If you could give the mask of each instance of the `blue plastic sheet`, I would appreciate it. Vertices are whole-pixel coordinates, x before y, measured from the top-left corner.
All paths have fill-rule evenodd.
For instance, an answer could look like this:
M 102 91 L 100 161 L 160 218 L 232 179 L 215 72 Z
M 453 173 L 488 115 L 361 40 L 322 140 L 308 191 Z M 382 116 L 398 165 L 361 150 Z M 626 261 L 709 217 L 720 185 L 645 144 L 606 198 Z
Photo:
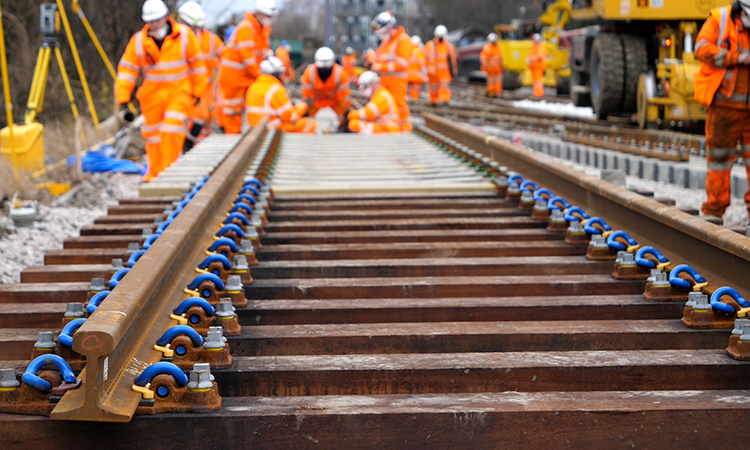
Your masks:
M 95 150 L 90 149 L 82 157 L 82 167 L 83 171 L 92 173 L 103 172 L 115 172 L 145 175 L 145 168 L 129 160 L 120 159 L 114 158 L 115 150 L 111 145 L 104 145 Z M 76 164 L 75 156 L 70 156 L 67 160 L 68 167 Z

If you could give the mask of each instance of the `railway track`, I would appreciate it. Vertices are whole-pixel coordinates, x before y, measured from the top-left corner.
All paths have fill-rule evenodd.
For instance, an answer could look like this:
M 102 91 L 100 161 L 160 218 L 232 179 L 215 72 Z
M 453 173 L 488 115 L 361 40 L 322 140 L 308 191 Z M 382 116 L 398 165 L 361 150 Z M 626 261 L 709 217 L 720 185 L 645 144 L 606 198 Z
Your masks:
M 3 375 L 0 409 L 37 415 L 0 414 L 0 434 L 16 448 L 69 447 L 96 439 L 108 447 L 334 448 L 471 447 L 553 447 L 594 448 L 623 446 L 720 448 L 744 438 L 735 420 L 747 411 L 748 364 L 725 355 L 727 346 L 739 357 L 749 353 L 740 340 L 745 302 L 723 286 L 748 292 L 749 239 L 707 223 L 648 198 L 552 163 L 518 146 L 470 130 L 435 115 L 426 115 L 427 126 L 412 134 L 377 137 L 266 135 L 260 126 L 240 140 L 211 175 L 182 196 L 129 199 L 48 257 L 45 266 L 26 269 L 20 285 L 0 286 L 0 332 Z M 151 244 L 78 330 L 66 330 L 73 347 L 58 343 L 68 340 L 38 331 L 59 332 L 66 309 L 72 317 L 91 294 L 91 278 L 111 278 L 111 258 L 127 259 L 130 243 Z M 34 350 L 34 356 L 53 350 L 84 370 L 62 395 L 36 390 L 22 378 Z M 167 349 L 180 368 L 150 371 Z M 185 311 L 173 310 L 189 297 L 202 297 L 214 306 L 213 316 L 199 299 Z M 182 322 L 199 330 L 200 340 L 183 328 L 164 339 L 165 331 Z M 42 364 L 38 375 L 56 385 L 61 378 Z M 7 400 L 22 389 L 27 403 Z M 208 247 L 233 258 L 208 257 Z M 225 345 L 217 331 L 206 326 L 222 323 Z M 195 270 L 200 264 L 223 282 Z M 193 362 L 211 362 L 211 374 Z M 684 272 L 679 264 L 690 264 L 696 273 Z M 568 220 L 553 209 L 567 208 Z

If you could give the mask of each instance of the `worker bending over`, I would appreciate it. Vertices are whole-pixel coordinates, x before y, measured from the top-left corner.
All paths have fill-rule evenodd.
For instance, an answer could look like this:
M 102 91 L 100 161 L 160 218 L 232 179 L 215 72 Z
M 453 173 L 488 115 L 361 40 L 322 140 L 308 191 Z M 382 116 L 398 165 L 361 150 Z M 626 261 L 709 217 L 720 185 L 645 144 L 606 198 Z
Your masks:
M 731 170 L 739 155 L 742 159 L 750 179 L 750 40 L 748 34 L 750 27 L 750 0 L 740 0 L 731 5 L 713 9 L 698 35 L 695 47 L 695 55 L 701 62 L 700 70 L 695 76 L 694 96 L 696 100 L 708 106 L 705 134 L 705 144 L 707 156 L 707 173 L 706 184 L 707 200 L 702 206 L 702 212 L 706 220 L 716 223 L 722 223 L 724 214 L 731 201 Z M 744 196 L 750 214 L 750 190 Z
M 371 48 L 369 48 L 365 51 L 364 56 L 364 60 L 363 65 L 365 69 L 370 70 L 372 66 L 375 62 L 377 58 L 377 56 L 375 52 L 376 51 Z
M 246 118 L 249 125 L 256 126 L 264 117 L 269 116 L 268 129 L 278 129 L 286 132 L 303 133 L 314 133 L 317 127 L 316 121 L 309 118 L 301 118 L 307 110 L 307 104 L 293 105 L 281 80 L 286 70 L 282 61 L 273 55 L 260 63 L 260 74 L 248 90 L 245 103 Z
M 345 51 L 346 53 L 342 58 L 342 66 L 345 71 L 349 77 L 350 83 L 356 81 L 356 73 L 355 69 L 356 65 L 356 55 L 354 49 L 351 47 L 347 47 Z
M 302 97 L 308 102 L 309 117 L 314 117 L 320 109 L 327 107 L 332 108 L 342 121 L 345 113 L 351 106 L 351 97 L 349 77 L 342 67 L 335 62 L 335 54 L 329 47 L 321 47 L 315 52 L 313 64 L 308 65 L 300 80 Z
M 427 71 L 431 105 L 435 105 L 440 101 L 446 104 L 451 100 L 450 82 L 457 73 L 457 64 L 453 45 L 447 41 L 447 28 L 443 25 L 438 25 L 434 31 L 434 39 L 429 41 L 425 47 L 425 51 L 427 59 Z
M 372 71 L 368 71 L 359 76 L 358 83 L 361 89 L 370 99 L 368 104 L 361 109 L 348 112 L 348 127 L 350 131 L 364 134 L 383 133 L 396 133 L 401 131 L 400 119 L 395 99 L 385 87 L 381 85 L 379 75 Z
M 372 65 L 371 70 L 379 74 L 380 82 L 391 94 L 395 100 L 398 107 L 401 127 L 401 131 L 412 131 L 412 125 L 410 119 L 410 113 L 406 100 L 407 96 L 409 63 L 413 46 L 410 38 L 405 32 L 403 27 L 397 25 L 396 19 L 391 12 L 387 11 L 379 14 L 373 21 L 371 25 L 376 35 L 382 42 L 376 52 L 376 60 Z
M 181 6 L 178 11 L 180 22 L 191 28 L 198 38 L 207 70 L 208 85 L 199 103 L 193 107 L 189 118 L 191 123 L 183 147 L 183 151 L 188 151 L 200 140 L 210 134 L 215 116 L 215 79 L 219 56 L 223 48 L 223 42 L 218 36 L 205 28 L 206 14 L 200 5 L 194 1 L 188 1 Z
M 293 68 L 291 63 L 291 59 L 290 55 L 291 47 L 286 40 L 282 40 L 279 46 L 275 52 L 275 56 L 281 60 L 285 67 L 285 72 L 282 81 L 287 82 L 293 82 L 296 77 L 295 72 Z
M 119 64 L 115 88 L 116 101 L 123 109 L 130 102 L 138 76 L 143 75 L 143 82 L 137 92 L 144 120 L 142 134 L 144 138 L 148 163 L 148 170 L 144 177 L 145 182 L 150 180 L 179 158 L 182 151 L 188 124 L 188 116 L 193 106 L 199 102 L 207 86 L 207 71 L 198 40 L 190 28 L 179 24 L 168 18 L 169 10 L 162 0 L 147 0 L 142 7 L 142 16 L 146 26 L 131 38 Z
M 494 33 L 490 33 L 487 37 L 488 43 L 484 46 L 480 55 L 481 70 L 486 72 L 487 94 L 488 97 L 500 97 L 502 93 L 503 59 L 502 52 L 498 43 L 498 36 Z
M 528 58 L 528 64 L 531 72 L 533 85 L 533 92 L 536 97 L 544 97 L 544 77 L 547 61 L 547 49 L 540 34 L 536 33 L 532 38 L 534 45 Z
M 419 95 L 423 84 L 427 81 L 426 66 L 426 60 L 424 48 L 421 38 L 417 35 L 413 35 L 411 38 L 413 46 L 412 53 L 410 59 L 408 78 L 409 86 L 409 96 L 414 99 L 419 99 Z
M 253 13 L 247 13 L 245 17 L 236 28 L 226 43 L 220 59 L 218 83 L 222 98 L 222 111 L 220 124 L 227 134 L 237 134 L 241 131 L 243 106 L 247 90 L 259 75 L 259 64 L 267 55 L 270 50 L 269 38 L 273 19 L 278 15 L 278 10 L 275 0 L 256 0 Z

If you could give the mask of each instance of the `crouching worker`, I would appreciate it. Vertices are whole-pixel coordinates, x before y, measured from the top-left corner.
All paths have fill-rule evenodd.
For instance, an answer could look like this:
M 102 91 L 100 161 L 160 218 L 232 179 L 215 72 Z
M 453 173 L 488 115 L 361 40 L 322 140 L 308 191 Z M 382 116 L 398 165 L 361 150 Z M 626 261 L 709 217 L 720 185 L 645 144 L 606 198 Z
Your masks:
M 314 133 L 317 127 L 316 123 L 313 119 L 300 117 L 307 113 L 307 106 L 304 102 L 294 107 L 281 80 L 286 70 L 283 61 L 272 55 L 260 63 L 260 75 L 248 90 L 246 95 L 245 112 L 249 126 L 256 126 L 265 116 L 269 116 L 268 128 L 281 130 L 286 132 L 305 133 Z
M 347 117 L 349 131 L 366 134 L 381 133 L 395 133 L 401 131 L 401 123 L 395 99 L 387 89 L 381 85 L 379 76 L 374 71 L 368 71 L 359 76 L 358 83 L 360 88 L 370 99 L 368 104 L 361 109 L 349 112 Z

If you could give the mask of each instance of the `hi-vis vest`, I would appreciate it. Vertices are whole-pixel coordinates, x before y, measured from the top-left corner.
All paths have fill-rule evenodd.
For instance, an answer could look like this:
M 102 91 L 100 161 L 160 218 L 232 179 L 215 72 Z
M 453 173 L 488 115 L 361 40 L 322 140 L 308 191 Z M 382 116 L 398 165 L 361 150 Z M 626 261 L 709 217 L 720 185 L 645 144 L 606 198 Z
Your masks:
M 730 16 L 732 5 L 711 10 L 710 17 L 699 34 L 699 38 L 695 49 L 696 55 L 701 47 L 709 43 L 718 46 L 720 50 L 715 61 L 720 62 L 728 51 L 738 51 L 738 35 L 736 27 Z M 694 97 L 696 101 L 710 106 L 716 93 L 720 92 L 725 98 L 730 98 L 734 90 L 738 68 L 736 67 L 730 70 L 720 65 L 708 64 L 702 61 L 699 72 L 694 76 Z M 706 34 L 710 20 L 717 21 L 719 28 L 718 35 Z

